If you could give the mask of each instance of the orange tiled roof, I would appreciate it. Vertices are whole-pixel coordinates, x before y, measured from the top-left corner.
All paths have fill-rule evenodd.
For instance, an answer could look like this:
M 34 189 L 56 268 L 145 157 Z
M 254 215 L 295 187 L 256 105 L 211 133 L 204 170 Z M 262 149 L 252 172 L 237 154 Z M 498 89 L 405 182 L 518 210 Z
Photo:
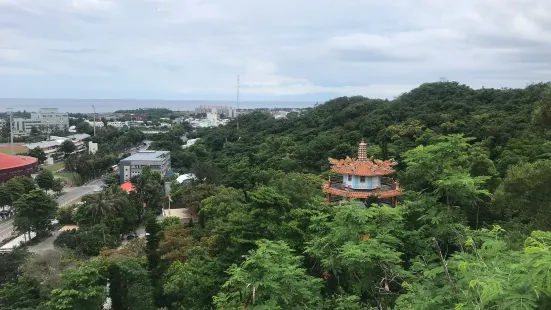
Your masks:
M 353 175 L 362 176 L 380 176 L 387 175 L 395 173 L 394 169 L 391 168 L 396 164 L 394 162 L 387 160 L 388 161 L 365 159 L 361 160 L 348 158 L 341 160 L 329 158 L 329 162 L 333 165 L 331 169 L 334 172 L 341 174 Z
M 386 198 L 398 196 L 404 192 L 400 188 L 389 190 L 360 191 L 348 190 L 341 189 L 332 187 L 330 187 L 329 183 L 325 183 L 323 187 L 323 192 L 343 197 L 352 198 L 367 198 L 373 196 L 379 198 Z
M 120 188 L 126 191 L 126 192 L 135 191 L 135 188 L 133 184 L 129 181 L 126 182 L 121 185 L 120 184 Z

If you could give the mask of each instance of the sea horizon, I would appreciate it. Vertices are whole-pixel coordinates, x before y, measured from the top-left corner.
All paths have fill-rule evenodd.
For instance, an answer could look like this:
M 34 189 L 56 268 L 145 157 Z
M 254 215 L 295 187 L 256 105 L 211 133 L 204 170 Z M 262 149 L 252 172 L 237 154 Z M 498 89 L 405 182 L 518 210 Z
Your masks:
M 8 108 L 13 108 L 13 111 L 25 111 L 29 112 L 36 111 L 41 108 L 58 108 L 60 112 L 79 113 L 93 113 L 92 105 L 94 105 L 97 113 L 107 113 L 119 110 L 127 110 L 143 108 L 166 108 L 175 111 L 190 111 L 201 105 L 216 105 L 237 107 L 237 102 L 234 100 L 192 100 L 136 99 L 57 99 L 13 98 L 0 98 L 0 112 L 6 112 Z M 301 108 L 312 107 L 319 102 L 314 101 L 300 100 L 279 101 L 267 100 L 265 101 L 259 100 L 253 101 L 239 101 L 239 109 L 268 108 Z

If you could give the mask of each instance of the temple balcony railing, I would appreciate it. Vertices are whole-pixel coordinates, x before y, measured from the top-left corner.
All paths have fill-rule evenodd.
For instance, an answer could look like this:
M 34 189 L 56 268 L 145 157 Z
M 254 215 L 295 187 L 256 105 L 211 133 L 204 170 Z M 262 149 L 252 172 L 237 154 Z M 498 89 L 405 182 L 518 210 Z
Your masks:
M 342 178 L 341 179 L 333 181 L 334 179 L 329 180 L 324 183 L 323 190 L 326 193 L 344 197 L 355 198 L 366 198 L 372 196 L 376 197 L 381 198 L 393 197 L 401 195 L 403 191 L 398 184 L 394 182 L 391 178 L 383 178 L 382 185 L 374 189 L 353 189 L 343 183 Z

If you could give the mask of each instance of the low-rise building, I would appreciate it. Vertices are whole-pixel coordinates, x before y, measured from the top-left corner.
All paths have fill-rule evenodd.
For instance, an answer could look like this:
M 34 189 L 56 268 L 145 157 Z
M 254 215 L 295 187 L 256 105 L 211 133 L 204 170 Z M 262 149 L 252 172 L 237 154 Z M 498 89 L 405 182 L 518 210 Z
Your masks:
M 169 151 L 148 151 L 139 151 L 133 155 L 132 155 L 121 160 L 119 164 L 120 172 L 120 179 L 121 183 L 125 182 L 131 178 L 140 175 L 144 167 L 149 166 L 153 171 L 157 171 L 164 175 L 171 170 L 170 155 Z
M 106 125 L 103 122 L 99 121 L 93 121 L 85 120 L 85 122 L 87 122 L 90 126 L 98 128 L 102 128 Z
M 128 122 L 122 121 L 109 121 L 108 123 L 107 121 L 107 126 L 111 126 L 120 129 L 125 128 L 123 127 L 128 126 Z

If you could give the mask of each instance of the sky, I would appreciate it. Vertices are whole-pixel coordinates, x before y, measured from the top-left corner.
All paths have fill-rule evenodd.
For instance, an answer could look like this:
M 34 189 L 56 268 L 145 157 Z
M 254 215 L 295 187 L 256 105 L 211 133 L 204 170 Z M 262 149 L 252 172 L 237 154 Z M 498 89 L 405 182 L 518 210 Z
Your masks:
M 237 75 L 240 75 L 240 95 L 243 100 L 323 100 L 340 96 L 362 95 L 367 97 L 392 98 L 425 82 L 434 82 L 443 78 L 476 87 L 519 87 L 551 79 L 551 1 L 545 0 L 385 0 L 158 0 L 0 0 L 0 98 L 98 98 L 221 100 L 233 100 L 236 96 Z

